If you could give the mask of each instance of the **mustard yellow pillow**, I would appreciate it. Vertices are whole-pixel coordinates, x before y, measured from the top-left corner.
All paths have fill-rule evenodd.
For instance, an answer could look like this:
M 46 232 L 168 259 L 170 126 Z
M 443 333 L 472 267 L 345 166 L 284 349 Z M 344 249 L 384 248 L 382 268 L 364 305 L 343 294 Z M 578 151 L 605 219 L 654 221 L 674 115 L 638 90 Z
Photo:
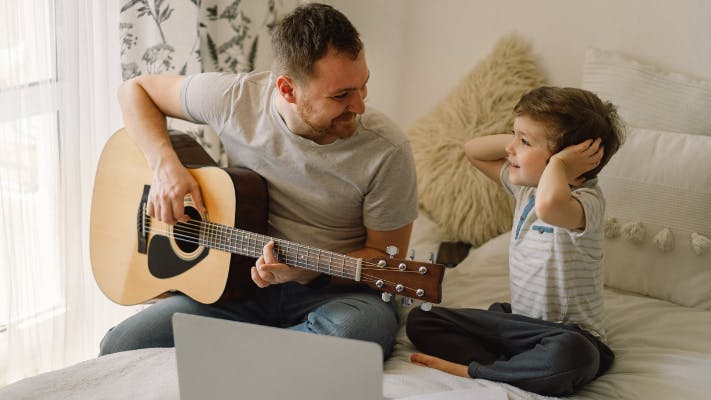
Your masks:
M 473 137 L 511 132 L 513 123 L 512 109 L 524 93 L 545 83 L 545 78 L 536 63 L 527 43 L 520 37 L 512 34 L 499 40 L 492 52 L 475 67 L 452 92 L 437 105 L 430 113 L 417 121 L 406 131 L 411 140 L 418 176 L 418 191 L 420 206 L 442 229 L 447 240 L 467 242 L 477 246 L 497 235 L 511 229 L 513 201 L 500 187 L 469 164 L 463 153 L 463 144 Z

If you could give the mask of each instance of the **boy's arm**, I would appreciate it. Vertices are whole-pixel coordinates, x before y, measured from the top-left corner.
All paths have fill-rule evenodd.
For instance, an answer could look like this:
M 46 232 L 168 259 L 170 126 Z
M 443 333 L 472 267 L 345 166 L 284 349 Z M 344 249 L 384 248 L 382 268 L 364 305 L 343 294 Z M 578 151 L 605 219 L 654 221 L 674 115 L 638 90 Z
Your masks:
M 513 137 L 509 134 L 492 135 L 477 137 L 464 144 L 464 151 L 466 156 L 470 163 L 495 182 L 500 185 L 499 173 L 507 157 L 506 147 L 511 141 Z
M 597 166 L 602 158 L 604 150 L 600 145 L 600 138 L 594 141 L 590 139 L 579 144 L 570 146 L 553 155 L 550 159 L 542 174 L 536 191 L 535 210 L 537 216 L 543 221 L 552 225 L 572 230 L 584 230 L 586 226 L 585 215 L 582 205 L 572 194 L 570 186 L 578 186 L 586 180 L 581 175 Z

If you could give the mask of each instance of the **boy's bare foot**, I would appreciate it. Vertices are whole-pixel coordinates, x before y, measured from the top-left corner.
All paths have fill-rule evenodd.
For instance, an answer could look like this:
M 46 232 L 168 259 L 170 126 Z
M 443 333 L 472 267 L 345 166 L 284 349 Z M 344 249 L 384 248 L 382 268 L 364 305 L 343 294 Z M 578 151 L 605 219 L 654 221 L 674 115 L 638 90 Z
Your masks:
M 440 358 L 421 353 L 413 353 L 410 358 L 411 362 L 415 364 L 424 366 L 435 369 L 458 376 L 465 377 L 470 377 L 468 373 L 468 366 L 450 362 Z

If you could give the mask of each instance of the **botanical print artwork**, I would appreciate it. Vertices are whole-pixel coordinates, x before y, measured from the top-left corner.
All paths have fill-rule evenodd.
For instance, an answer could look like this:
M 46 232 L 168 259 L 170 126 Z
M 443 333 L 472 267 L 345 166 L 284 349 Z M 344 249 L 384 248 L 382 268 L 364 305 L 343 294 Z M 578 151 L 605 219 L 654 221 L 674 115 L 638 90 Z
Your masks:
M 247 7 L 243 1 L 237 0 L 225 6 L 215 4 L 205 8 L 205 16 L 208 23 L 200 23 L 200 35 L 205 48 L 203 64 L 205 70 L 240 72 L 246 72 L 254 70 L 256 66 L 257 56 L 261 41 L 268 42 L 269 35 L 278 17 L 275 0 L 256 2 L 261 8 Z M 225 3 L 213 0 L 212 3 Z
M 269 35 L 279 16 L 296 6 L 297 0 L 123 0 L 120 11 L 121 66 L 123 81 L 144 74 L 189 74 L 212 71 L 236 73 L 268 68 L 270 62 Z M 204 147 L 208 153 L 222 165 L 226 163 L 225 156 L 218 138 L 210 128 L 175 120 L 169 120 L 169 128 L 190 134 Z

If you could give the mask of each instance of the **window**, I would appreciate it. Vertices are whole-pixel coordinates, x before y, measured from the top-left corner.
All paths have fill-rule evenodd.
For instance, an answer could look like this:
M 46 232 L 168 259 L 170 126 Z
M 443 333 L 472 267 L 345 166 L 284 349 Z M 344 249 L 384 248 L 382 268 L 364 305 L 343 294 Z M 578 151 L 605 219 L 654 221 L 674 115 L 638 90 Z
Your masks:
M 0 37 L 0 148 L 3 154 L 0 160 L 0 214 L 2 221 L 0 232 L 0 332 L 10 322 L 29 322 L 43 315 L 52 314 L 63 307 L 60 272 L 56 266 L 61 253 L 57 241 L 59 214 L 57 210 L 60 182 L 59 165 L 57 104 L 55 100 L 58 82 L 56 62 L 54 2 L 50 0 L 19 0 L 6 2 L 0 5 L 0 24 L 3 28 Z

